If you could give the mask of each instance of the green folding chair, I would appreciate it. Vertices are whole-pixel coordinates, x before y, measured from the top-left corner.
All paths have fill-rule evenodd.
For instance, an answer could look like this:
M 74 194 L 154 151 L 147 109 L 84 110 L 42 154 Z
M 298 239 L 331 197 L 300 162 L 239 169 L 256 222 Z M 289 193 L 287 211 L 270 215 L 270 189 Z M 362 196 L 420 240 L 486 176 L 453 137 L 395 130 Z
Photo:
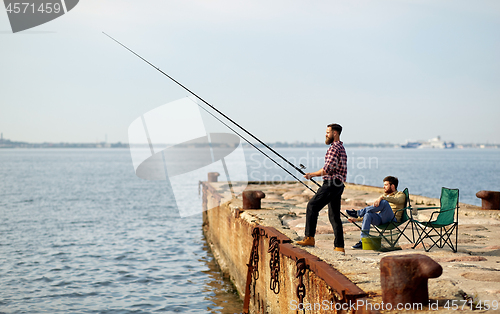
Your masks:
M 420 242 L 423 246 L 425 251 L 427 252 L 435 246 L 442 249 L 446 243 L 451 248 L 453 252 L 457 252 L 458 234 L 458 219 L 459 189 L 450 189 L 443 187 L 441 192 L 440 203 L 440 207 L 428 207 L 418 208 L 418 210 L 439 209 L 439 211 L 433 211 L 428 221 L 421 221 L 413 219 L 413 223 L 418 234 L 418 238 L 413 247 L 414 249 Z M 425 239 L 428 239 L 432 242 L 426 246 Z M 452 242 L 454 238 L 455 243 Z
M 408 188 L 405 188 L 403 191 L 406 197 L 405 206 L 403 209 L 398 210 L 395 214 L 402 212 L 401 221 L 397 222 L 394 221 L 379 225 L 372 225 L 373 229 L 377 231 L 381 238 L 384 239 L 391 249 L 394 249 L 399 240 L 403 236 L 411 243 L 415 243 L 413 229 L 412 230 L 412 240 L 405 234 L 407 228 L 412 225 L 411 214 L 411 207 L 409 193 Z M 410 211 L 410 215 L 408 215 L 408 211 Z

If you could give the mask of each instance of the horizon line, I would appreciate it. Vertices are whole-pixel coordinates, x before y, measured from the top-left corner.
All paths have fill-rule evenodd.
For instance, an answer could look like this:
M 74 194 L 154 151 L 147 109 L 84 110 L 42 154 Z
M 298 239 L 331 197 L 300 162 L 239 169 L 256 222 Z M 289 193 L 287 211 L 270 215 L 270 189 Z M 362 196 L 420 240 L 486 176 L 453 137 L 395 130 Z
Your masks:
M 17 145 L 116 145 L 121 145 L 126 146 L 133 145 L 135 146 L 148 145 L 143 143 L 131 143 L 119 141 L 115 142 L 100 141 L 90 142 L 68 142 L 66 141 L 50 142 L 51 141 L 37 142 L 13 141 L 1 138 L 0 141 L 0 145 L 4 144 Z M 292 142 L 282 141 L 277 141 L 273 142 L 264 142 L 269 145 L 290 146 L 304 145 L 315 146 L 327 146 L 322 142 L 306 142 L 296 141 Z M 351 145 L 374 146 L 399 146 L 404 145 L 404 143 L 382 142 L 358 142 L 342 142 L 346 145 L 353 146 Z M 500 143 L 492 142 L 465 142 L 463 143 L 455 143 L 455 146 L 464 145 L 500 145 Z M 163 143 L 151 143 L 155 145 L 180 145 L 179 143 L 175 144 Z M 251 143 L 255 145 L 263 145 L 257 142 Z M 245 145 L 251 145 L 245 142 L 240 142 Z

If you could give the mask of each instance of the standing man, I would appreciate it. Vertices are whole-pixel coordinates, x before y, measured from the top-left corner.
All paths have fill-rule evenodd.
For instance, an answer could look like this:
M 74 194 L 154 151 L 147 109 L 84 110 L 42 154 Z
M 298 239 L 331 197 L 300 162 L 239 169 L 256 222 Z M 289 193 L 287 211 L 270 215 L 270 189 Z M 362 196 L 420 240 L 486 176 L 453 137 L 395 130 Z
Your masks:
M 304 177 L 309 180 L 314 177 L 323 176 L 323 184 L 317 191 L 313 198 L 308 202 L 306 216 L 305 239 L 296 243 L 303 246 L 315 246 L 315 241 L 314 236 L 315 236 L 318 217 L 320 211 L 324 206 L 328 205 L 328 215 L 334 231 L 335 240 L 334 241 L 334 250 L 344 252 L 344 240 L 342 223 L 340 218 L 341 200 L 341 196 L 343 192 L 347 174 L 347 156 L 343 144 L 340 140 L 340 135 L 342 131 L 342 127 L 338 124 L 331 124 L 327 126 L 325 144 L 330 145 L 325 156 L 325 164 L 323 168 L 315 172 L 305 174 Z
M 397 191 L 399 181 L 398 178 L 392 176 L 388 176 L 383 179 L 384 189 L 384 193 L 374 202 L 373 206 L 369 206 L 357 211 L 355 210 L 346 210 L 347 214 L 352 217 L 347 220 L 353 222 L 362 217 L 362 223 L 361 238 L 367 237 L 369 236 L 370 226 L 372 224 L 377 226 L 392 221 L 400 221 L 403 213 L 400 209 L 403 209 L 406 203 L 406 196 L 403 192 Z M 357 249 L 362 249 L 362 240 L 355 244 L 352 248 Z

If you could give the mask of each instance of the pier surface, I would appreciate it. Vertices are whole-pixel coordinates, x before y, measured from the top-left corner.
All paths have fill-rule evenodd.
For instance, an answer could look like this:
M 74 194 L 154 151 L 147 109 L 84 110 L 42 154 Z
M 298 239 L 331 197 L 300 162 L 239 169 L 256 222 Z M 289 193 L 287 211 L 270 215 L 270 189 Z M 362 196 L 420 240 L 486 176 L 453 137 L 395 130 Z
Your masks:
M 496 302 L 499 308 L 495 311 L 489 310 L 484 312 L 500 312 L 500 255 L 500 211 L 482 210 L 478 207 L 461 203 L 459 210 L 459 223 L 458 252 L 454 254 L 448 246 L 441 249 L 435 247 L 428 253 L 421 247 L 412 248 L 413 245 L 403 237 L 399 243 L 400 250 L 387 252 L 351 249 L 352 245 L 359 241 L 360 235 L 359 229 L 342 217 L 345 240 L 345 254 L 333 251 L 333 231 L 328 219 L 326 207 L 320 213 L 317 230 L 315 247 L 302 247 L 291 243 L 296 247 L 309 253 L 328 264 L 365 292 L 371 302 L 382 302 L 382 294 L 380 280 L 380 259 L 386 256 L 409 254 L 422 254 L 428 256 L 441 265 L 443 269 L 442 276 L 429 280 L 429 299 L 439 305 L 438 312 L 456 312 L 445 308 L 448 300 L 464 300 L 464 297 L 472 297 L 475 303 L 488 301 L 490 306 Z M 204 194 L 219 194 L 219 203 L 226 204 L 230 211 L 236 212 L 235 216 L 253 225 L 272 227 L 293 241 L 300 239 L 304 236 L 306 207 L 308 201 L 312 196 L 312 192 L 299 183 L 291 182 L 261 183 L 257 182 L 249 183 L 246 187 L 235 184 L 232 188 L 237 195 L 240 189 L 263 191 L 266 196 L 262 200 L 262 209 L 242 210 L 241 196 L 232 199 L 230 190 L 225 182 L 204 182 Z M 383 193 L 382 188 L 347 184 L 342 197 L 342 210 L 351 209 L 359 209 L 372 204 L 375 199 Z M 439 206 L 439 200 L 410 194 L 411 207 Z M 215 251 L 221 249 L 213 245 L 217 230 L 209 230 L 210 220 L 205 212 L 204 217 L 206 233 L 211 233 L 207 238 Z M 414 211 L 419 220 L 424 220 L 431 211 Z M 227 261 L 220 260 L 223 272 L 232 267 Z M 242 284 L 234 283 L 242 296 L 244 293 Z M 437 309 L 427 310 L 418 313 L 430 312 L 435 313 Z M 411 239 L 411 227 L 406 233 Z M 462 313 L 470 312 L 466 306 Z M 213 208 L 209 204 L 207 209 Z

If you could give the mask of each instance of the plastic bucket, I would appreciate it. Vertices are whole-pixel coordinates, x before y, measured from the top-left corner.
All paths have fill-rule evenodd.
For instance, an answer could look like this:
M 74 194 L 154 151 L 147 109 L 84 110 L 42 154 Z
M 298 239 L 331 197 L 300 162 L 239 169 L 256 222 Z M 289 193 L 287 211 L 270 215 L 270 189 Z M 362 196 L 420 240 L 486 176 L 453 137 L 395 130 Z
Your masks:
M 381 248 L 381 237 L 366 237 L 361 239 L 362 241 L 362 246 L 363 250 L 380 250 Z

